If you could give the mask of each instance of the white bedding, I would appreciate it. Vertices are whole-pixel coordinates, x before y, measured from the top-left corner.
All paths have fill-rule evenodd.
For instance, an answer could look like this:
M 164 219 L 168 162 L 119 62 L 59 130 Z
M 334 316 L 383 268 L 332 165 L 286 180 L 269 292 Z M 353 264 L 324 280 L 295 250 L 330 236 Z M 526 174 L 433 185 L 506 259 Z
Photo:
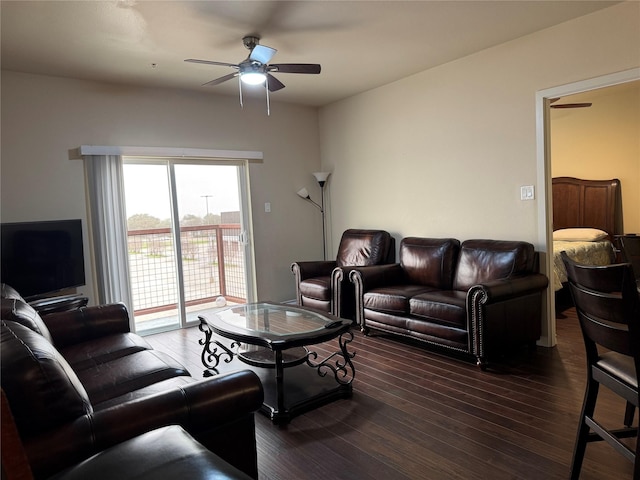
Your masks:
M 560 251 L 566 251 L 568 256 L 577 262 L 590 265 L 607 265 L 613 263 L 615 256 L 612 243 L 609 240 L 593 242 L 571 241 L 560 241 L 556 240 L 553 242 L 554 254 L 554 264 L 553 285 L 555 291 L 559 291 L 567 280 L 566 270 L 560 256 Z

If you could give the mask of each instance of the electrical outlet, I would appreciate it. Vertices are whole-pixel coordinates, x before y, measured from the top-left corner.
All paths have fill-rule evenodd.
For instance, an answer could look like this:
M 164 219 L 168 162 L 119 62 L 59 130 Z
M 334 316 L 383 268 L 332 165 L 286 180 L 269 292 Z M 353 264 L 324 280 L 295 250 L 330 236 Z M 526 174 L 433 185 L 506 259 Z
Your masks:
M 535 197 L 534 191 L 534 187 L 533 185 L 530 185 L 526 186 L 521 186 L 521 200 L 533 200 Z

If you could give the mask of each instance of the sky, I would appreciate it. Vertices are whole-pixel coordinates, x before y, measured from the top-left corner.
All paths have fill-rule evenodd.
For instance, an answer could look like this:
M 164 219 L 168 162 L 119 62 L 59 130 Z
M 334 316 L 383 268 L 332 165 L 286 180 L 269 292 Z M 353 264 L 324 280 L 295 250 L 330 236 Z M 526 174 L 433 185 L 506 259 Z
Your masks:
M 179 215 L 181 218 L 188 214 L 204 217 L 207 213 L 219 214 L 223 212 L 240 210 L 237 171 L 238 167 L 231 165 L 192 165 L 176 164 L 175 168 Z M 167 165 L 148 164 L 124 164 L 125 194 L 127 205 L 127 217 L 137 214 L 148 214 L 160 219 L 170 219 L 170 203 Z

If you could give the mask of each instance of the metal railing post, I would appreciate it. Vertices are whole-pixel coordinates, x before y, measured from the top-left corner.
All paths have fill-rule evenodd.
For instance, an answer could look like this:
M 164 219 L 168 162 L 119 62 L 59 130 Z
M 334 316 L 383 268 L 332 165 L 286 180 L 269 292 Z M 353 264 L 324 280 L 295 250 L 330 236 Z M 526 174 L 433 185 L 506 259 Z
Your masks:
M 222 229 L 217 227 L 215 228 L 216 234 L 217 251 L 218 259 L 218 266 L 220 289 L 220 293 L 223 297 L 227 295 L 226 284 L 225 272 L 224 249 L 224 244 L 223 235 Z

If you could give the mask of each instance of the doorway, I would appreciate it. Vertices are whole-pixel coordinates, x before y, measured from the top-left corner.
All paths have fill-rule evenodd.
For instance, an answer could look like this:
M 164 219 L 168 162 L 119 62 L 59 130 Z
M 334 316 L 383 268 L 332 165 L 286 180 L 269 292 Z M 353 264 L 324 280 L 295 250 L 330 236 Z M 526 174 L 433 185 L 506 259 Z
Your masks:
M 557 98 L 607 87 L 640 79 L 640 67 L 625 71 L 540 91 L 536 93 L 536 126 L 537 148 L 537 181 L 540 194 L 538 198 L 538 242 L 541 252 L 541 271 L 549 276 L 553 270 L 552 214 L 553 210 L 551 191 L 551 181 L 552 177 L 550 147 L 550 100 Z M 539 344 L 548 347 L 555 346 L 557 342 L 556 335 L 556 320 L 555 297 L 553 289 L 547 289 L 545 309 L 545 321 L 542 326 L 542 336 Z
M 137 332 L 145 334 L 185 327 L 198 322 L 198 316 L 227 305 L 253 301 L 253 266 L 246 168 L 241 161 L 209 161 L 168 158 L 146 158 L 124 157 L 123 162 L 127 231 L 127 244 L 134 323 Z

